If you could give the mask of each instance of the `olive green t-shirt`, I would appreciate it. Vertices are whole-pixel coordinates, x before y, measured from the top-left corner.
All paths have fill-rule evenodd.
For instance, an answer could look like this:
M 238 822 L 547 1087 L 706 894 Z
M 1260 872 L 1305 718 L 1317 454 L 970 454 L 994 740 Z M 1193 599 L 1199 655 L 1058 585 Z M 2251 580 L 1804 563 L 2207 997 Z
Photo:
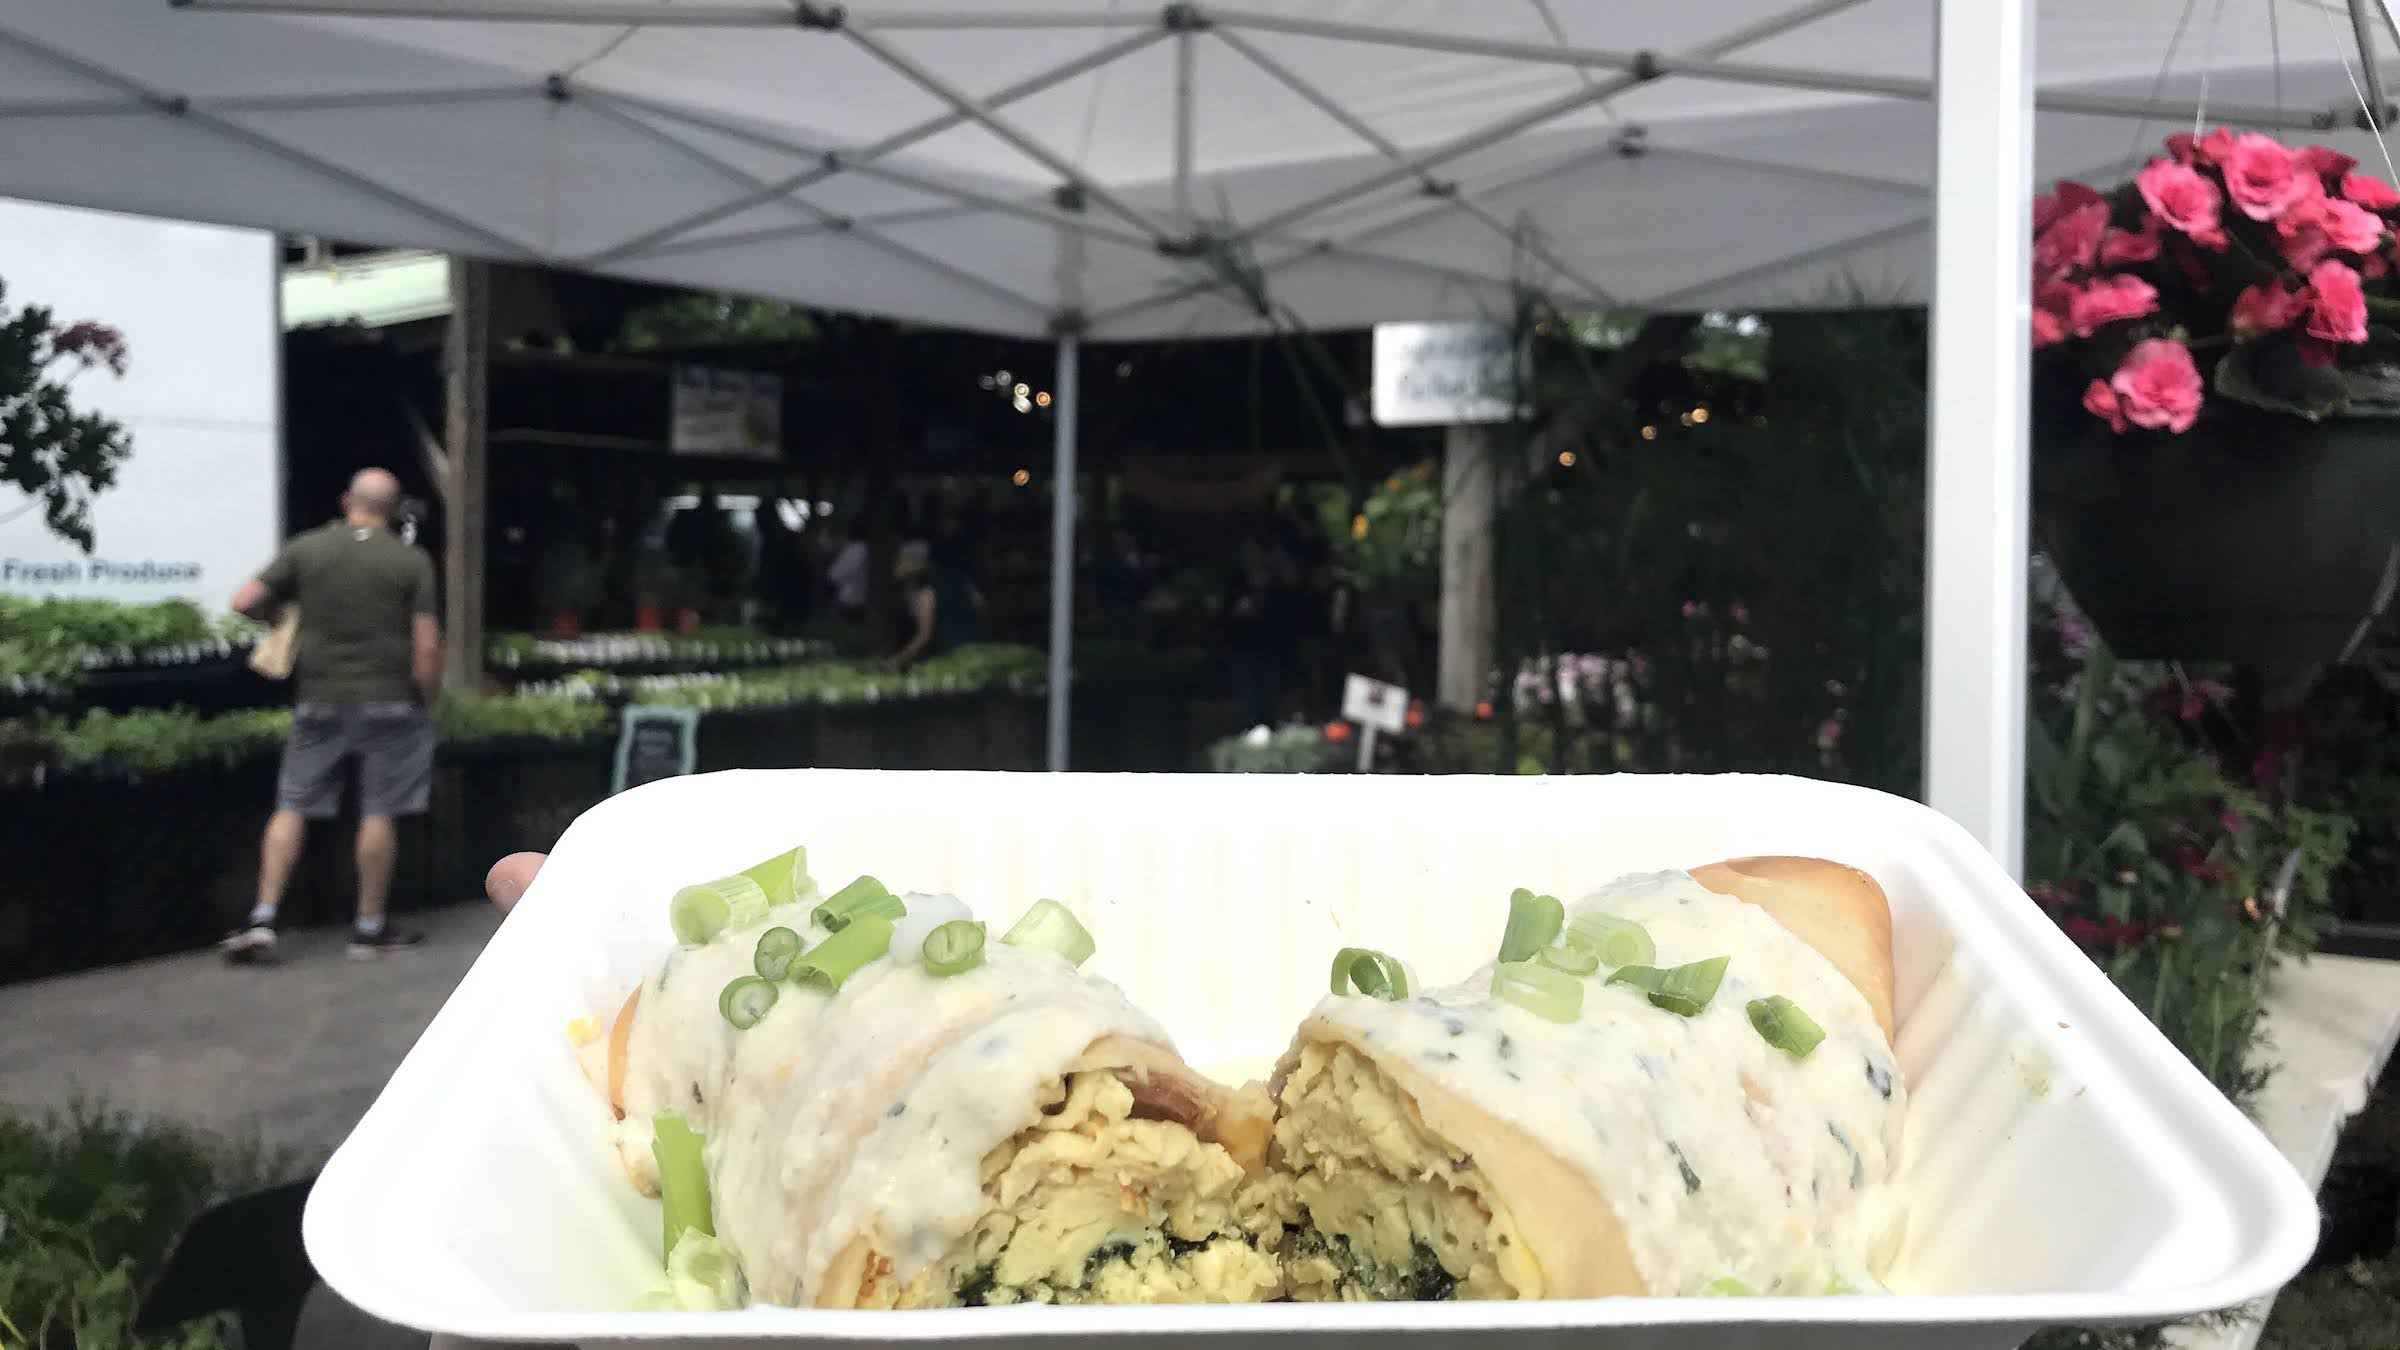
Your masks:
M 386 529 L 354 527 L 338 520 L 290 539 L 258 577 L 278 604 L 298 603 L 301 615 L 295 674 L 298 700 L 307 703 L 359 703 L 413 701 L 419 697 L 412 672 L 412 632 L 414 616 L 436 614 L 434 575 L 428 556 Z

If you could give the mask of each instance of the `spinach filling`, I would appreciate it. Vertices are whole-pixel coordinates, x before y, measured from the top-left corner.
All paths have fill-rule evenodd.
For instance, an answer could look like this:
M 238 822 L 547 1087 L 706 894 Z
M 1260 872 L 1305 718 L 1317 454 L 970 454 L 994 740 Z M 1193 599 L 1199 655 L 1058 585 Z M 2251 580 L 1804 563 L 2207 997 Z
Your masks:
M 1337 1285 L 1345 1291 L 1356 1290 L 1375 1301 L 1446 1301 L 1454 1298 L 1458 1280 L 1444 1269 L 1437 1255 L 1421 1241 L 1412 1243 L 1411 1263 L 1405 1268 L 1377 1265 L 1354 1251 L 1347 1235 L 1335 1234 L 1329 1238 L 1313 1225 L 1288 1225 L 1284 1231 L 1292 1252 L 1300 1257 L 1322 1256 L 1332 1261 L 1338 1269 Z
M 1105 1268 L 1118 1262 L 1131 1266 L 1145 1244 L 1133 1239 L 1120 1239 L 1095 1247 L 1083 1262 L 1080 1285 L 1060 1286 L 1045 1280 L 1022 1287 L 1002 1287 L 997 1281 L 997 1262 L 978 1267 L 958 1288 L 957 1296 L 960 1306 L 981 1307 L 998 1303 L 1087 1301 L 1077 1296 L 1090 1288 Z M 1255 1240 L 1245 1233 L 1217 1233 L 1198 1240 L 1184 1239 L 1162 1229 L 1157 1235 L 1170 1259 L 1179 1263 L 1217 1243 L 1231 1241 L 1256 1248 Z

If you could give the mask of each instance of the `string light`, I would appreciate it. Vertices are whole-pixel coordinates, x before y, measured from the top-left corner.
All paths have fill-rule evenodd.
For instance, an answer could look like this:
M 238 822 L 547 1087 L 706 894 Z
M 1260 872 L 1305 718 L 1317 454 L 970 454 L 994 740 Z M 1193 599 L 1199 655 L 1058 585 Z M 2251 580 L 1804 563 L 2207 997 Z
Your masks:
M 1029 384 L 1019 382 L 1014 384 L 1012 392 L 1014 396 L 1021 399 L 1028 397 L 1031 391 Z
M 1692 424 L 1705 424 L 1709 419 L 1709 410 L 1704 406 L 1697 406 L 1691 411 L 1690 420 Z
M 1128 379 L 1133 371 L 1130 361 L 1120 361 L 1116 368 L 1116 374 L 1119 379 Z
M 1689 412 L 1679 414 L 1679 423 L 1686 427 L 1690 427 L 1694 422 L 1693 415 Z
M 1367 518 L 1363 513 L 1354 516 L 1351 526 L 1351 535 L 1354 540 L 1362 540 L 1367 536 L 1369 529 L 1369 523 Z
M 1577 461 L 1577 454 L 1571 450 L 1560 451 L 1557 457 L 1557 461 L 1561 467 L 1572 468 Z
M 1046 408 L 1052 405 L 1052 395 L 1047 391 L 1039 391 L 1034 395 L 1033 402 L 1038 407 Z
M 1012 373 L 1006 369 L 996 372 L 994 378 L 996 385 L 1006 385 L 1012 382 Z
M 1653 441 L 1657 439 L 1659 429 L 1654 425 L 1646 425 L 1640 427 L 1640 436 L 1647 441 Z
M 1012 474 L 1011 480 L 1015 486 L 1022 488 L 1029 485 L 1031 478 L 1030 470 L 1024 468 L 1020 468 Z
M 1013 398 L 1012 403 L 1014 410 L 1020 413 L 1028 413 L 1032 410 L 1033 404 L 1021 391 Z M 1021 385 L 1017 387 L 1021 390 L 1025 387 Z

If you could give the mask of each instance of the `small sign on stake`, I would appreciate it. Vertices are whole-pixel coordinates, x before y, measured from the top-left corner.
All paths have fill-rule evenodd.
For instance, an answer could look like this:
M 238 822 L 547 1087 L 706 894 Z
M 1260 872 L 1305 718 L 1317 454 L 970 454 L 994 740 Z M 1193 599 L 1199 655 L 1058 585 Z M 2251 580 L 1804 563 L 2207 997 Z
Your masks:
M 623 709 L 614 766 L 612 795 L 642 784 L 666 778 L 693 774 L 696 766 L 696 734 L 698 711 L 690 708 L 632 705 Z
M 1405 688 L 1356 674 L 1346 676 L 1343 704 L 1343 719 L 1359 724 L 1362 729 L 1359 745 L 1358 768 L 1363 773 L 1371 770 L 1378 733 L 1398 734 L 1405 729 L 1410 697 Z

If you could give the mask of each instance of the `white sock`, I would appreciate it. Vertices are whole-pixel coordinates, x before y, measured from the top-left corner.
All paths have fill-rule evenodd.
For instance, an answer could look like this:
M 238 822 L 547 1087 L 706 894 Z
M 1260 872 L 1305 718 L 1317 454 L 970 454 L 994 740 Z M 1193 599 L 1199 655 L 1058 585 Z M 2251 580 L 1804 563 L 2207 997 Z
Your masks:
M 252 927 L 272 927 L 276 914 L 275 907 L 262 904 L 255 905 L 249 913 L 248 925 Z
M 380 937 L 386 924 L 382 915 L 356 918 L 354 926 L 358 935 L 369 938 Z

